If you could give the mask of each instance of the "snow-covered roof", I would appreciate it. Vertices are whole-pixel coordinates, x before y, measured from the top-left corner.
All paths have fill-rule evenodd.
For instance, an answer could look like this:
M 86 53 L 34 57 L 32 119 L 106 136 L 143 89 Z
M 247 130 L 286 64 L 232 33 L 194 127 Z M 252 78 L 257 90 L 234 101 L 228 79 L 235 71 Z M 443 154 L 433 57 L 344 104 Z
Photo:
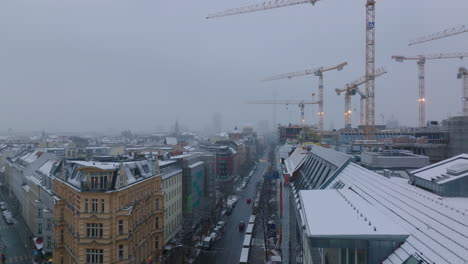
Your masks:
M 310 152 L 316 155 L 338 167 L 342 166 L 345 163 L 352 157 L 349 155 L 316 145 L 312 145 L 311 151 Z
M 19 159 L 29 164 L 32 163 L 38 159 L 42 153 L 42 152 L 35 150 L 36 151 L 28 152 L 23 156 Z
M 163 167 L 161 166 L 166 166 L 170 164 L 174 164 L 177 162 L 174 160 L 160 160 L 158 161 L 159 165 L 159 166 Z
M 182 171 L 181 169 L 175 169 L 173 170 L 169 170 L 162 173 L 162 179 L 164 180 L 171 177 L 176 175 L 183 172 Z
M 194 168 L 198 166 L 203 164 L 205 162 L 201 161 L 198 161 L 200 162 L 196 162 L 188 166 L 190 168 Z
M 230 150 L 233 155 L 237 154 L 237 151 L 231 147 L 229 147 Z
M 50 173 L 54 165 L 55 165 L 59 162 L 55 160 L 49 160 L 41 166 L 38 170 L 45 175 L 50 176 Z
M 308 151 L 305 150 L 299 147 L 294 150 L 294 152 L 284 161 L 287 172 L 288 173 L 292 175 L 302 164 L 304 161 L 307 155 Z
M 464 177 L 468 176 L 468 154 L 461 154 L 454 157 L 419 169 L 412 171 L 411 174 L 416 177 L 441 184 Z
M 174 137 L 166 137 L 165 140 L 166 144 L 169 145 L 177 145 L 177 143 L 178 143 L 176 138 Z
M 195 156 L 195 153 L 185 153 L 187 154 L 175 155 L 177 156 L 172 156 L 171 159 L 179 159 L 186 158 L 190 157 Z
M 119 163 L 115 162 L 104 162 L 90 161 L 72 160 L 71 163 L 74 163 L 80 165 L 84 167 L 92 167 L 104 170 L 114 170 L 118 168 L 119 167 Z
M 409 235 L 408 232 L 403 229 L 376 209 L 367 201 L 361 199 L 356 193 L 351 190 L 306 190 L 298 192 L 307 222 L 306 229 L 309 237 L 346 238 L 354 238 L 358 239 L 365 238 L 387 238 L 398 237 L 403 239 Z
M 363 207 L 366 201 L 373 207 L 387 218 L 389 223 L 394 222 L 410 234 L 402 245 L 391 254 L 383 263 L 402 263 L 411 255 L 417 254 L 423 256 L 432 263 L 466 263 L 468 259 L 468 215 L 465 210 L 455 207 L 452 203 L 448 203 L 440 196 L 409 184 L 405 181 L 396 181 L 385 177 L 350 162 L 343 170 L 326 188 L 351 188 L 356 194 L 349 199 L 359 210 L 365 212 L 367 208 Z M 333 208 L 328 206 L 328 210 L 336 210 Z M 372 222 L 373 215 L 368 215 Z M 468 197 L 464 202 L 468 203 Z
M 80 161 L 82 160 L 71 160 L 66 162 L 66 182 L 78 188 L 82 188 L 82 183 L 85 183 L 85 188 L 93 188 L 99 191 L 105 190 L 120 189 L 139 181 L 147 179 L 155 175 L 152 161 L 148 160 L 134 160 L 118 162 Z M 100 187 L 91 185 L 91 187 L 87 186 L 90 180 L 87 176 L 87 172 L 83 171 L 83 168 L 95 168 L 107 171 L 114 171 L 111 175 L 115 179 L 108 179 L 106 186 Z M 115 182 L 115 185 L 111 184 Z

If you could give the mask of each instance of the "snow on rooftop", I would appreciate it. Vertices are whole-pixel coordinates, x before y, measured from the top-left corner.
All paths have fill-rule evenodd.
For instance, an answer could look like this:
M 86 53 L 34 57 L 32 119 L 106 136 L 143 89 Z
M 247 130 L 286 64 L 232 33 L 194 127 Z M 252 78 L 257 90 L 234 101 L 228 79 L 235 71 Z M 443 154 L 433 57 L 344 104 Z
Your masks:
M 113 162 L 105 162 L 91 161 L 87 161 L 71 160 L 70 162 L 86 167 L 92 167 L 104 170 L 114 170 L 118 168 L 119 168 L 119 163 Z
M 176 163 L 176 161 L 174 160 L 159 160 L 158 162 L 160 167 L 161 166 L 165 166 L 167 165 Z
M 201 161 L 198 161 L 200 162 L 196 162 L 188 166 L 190 168 L 194 168 L 198 166 L 203 164 L 205 162 Z
M 330 149 L 315 145 L 312 145 L 312 148 L 310 152 L 329 162 L 338 167 L 340 167 L 349 160 L 352 158 L 348 155 L 340 152 L 335 151 Z
M 468 259 L 468 215 L 465 211 L 455 207 L 440 196 L 409 184 L 405 181 L 397 181 L 389 179 L 350 162 L 343 170 L 328 186 L 332 186 L 339 181 L 344 184 L 344 188 L 352 188 L 361 198 L 361 202 L 355 204 L 360 206 L 364 201 L 368 201 L 376 209 L 386 216 L 389 221 L 393 221 L 410 234 L 401 247 L 391 254 L 384 263 L 401 263 L 413 254 L 423 255 L 435 263 L 466 263 Z M 467 204 L 468 198 L 464 198 Z
M 27 152 L 27 154 L 23 155 L 20 159 L 27 163 L 32 163 L 38 159 L 42 153 L 36 150 L 32 152 Z
M 42 173 L 48 176 L 50 176 L 50 173 L 54 165 L 57 164 L 57 161 L 53 160 L 49 160 L 41 166 L 38 170 Z
M 374 208 L 371 204 L 357 197 L 356 193 L 351 190 L 305 190 L 299 192 L 302 207 L 305 213 L 307 224 L 306 228 L 310 237 L 361 238 L 375 238 L 379 237 L 388 238 L 397 237 L 403 239 L 410 234 L 407 232 Z
M 415 177 L 421 178 L 429 181 L 433 181 L 439 183 L 445 183 L 459 178 L 468 176 L 468 154 L 461 154 L 450 159 L 439 162 L 411 172 Z
M 186 153 L 188 154 L 184 154 L 173 156 L 172 155 L 171 159 L 177 159 L 186 158 L 196 155 L 193 153 Z
M 176 175 L 182 172 L 182 170 L 180 169 L 175 169 L 177 170 L 173 170 L 165 172 L 162 173 L 162 179 L 164 180 L 171 177 Z
M 166 144 L 169 145 L 177 145 L 177 143 L 178 143 L 176 138 L 174 137 L 166 137 L 165 140 Z
M 285 164 L 287 172 L 287 173 L 292 174 L 301 166 L 305 159 L 307 155 L 308 151 L 305 150 L 299 147 L 294 150 L 294 152 L 285 160 Z

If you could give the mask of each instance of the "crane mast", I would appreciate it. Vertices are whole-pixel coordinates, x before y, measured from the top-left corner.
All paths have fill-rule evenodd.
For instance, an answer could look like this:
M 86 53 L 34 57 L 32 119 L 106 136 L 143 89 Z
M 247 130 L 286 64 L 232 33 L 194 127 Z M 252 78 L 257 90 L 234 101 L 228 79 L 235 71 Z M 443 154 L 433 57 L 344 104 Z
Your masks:
M 323 77 L 323 73 L 329 71 L 335 70 L 339 71 L 343 69 L 347 64 L 347 62 L 343 62 L 335 66 L 329 67 L 321 67 L 313 69 L 309 69 L 288 73 L 276 75 L 265 79 L 262 81 L 268 81 L 284 79 L 290 79 L 296 77 L 308 75 L 312 74 L 319 77 L 318 88 L 318 93 L 319 98 L 317 102 L 319 106 L 318 117 L 318 128 L 321 133 L 324 129 L 324 99 L 323 92 L 324 86 Z
M 458 71 L 457 77 L 458 79 L 462 79 L 462 115 L 464 116 L 468 116 L 468 70 L 464 67 L 460 67 Z
M 367 0 L 366 5 L 366 48 L 365 68 L 368 81 L 366 83 L 366 112 L 365 131 L 366 139 L 375 139 L 375 80 L 373 79 L 375 74 L 375 0 Z M 212 14 L 207 16 L 207 19 L 247 13 L 295 5 L 310 3 L 313 5 L 319 0 L 271 0 L 271 1 L 240 8 L 235 8 Z M 323 122 L 324 112 L 319 112 L 319 119 L 321 124 L 320 131 L 323 131 Z
M 366 94 L 357 87 L 367 82 L 367 76 L 364 76 L 356 80 L 345 85 L 345 89 L 335 89 L 338 96 L 343 92 L 345 92 L 345 128 L 351 128 L 351 113 L 352 115 L 351 106 L 351 96 L 357 93 L 360 95 L 360 124 L 363 125 L 364 123 L 365 115 L 364 110 L 365 108 Z M 388 72 L 383 67 L 376 70 L 375 73 L 374 79 Z
M 442 31 L 431 34 L 426 36 L 420 37 L 417 38 L 409 41 L 409 46 L 426 42 L 443 38 L 468 32 L 468 25 L 463 25 L 459 26 L 446 29 Z
M 367 78 L 365 91 L 366 95 L 365 120 L 366 118 L 365 127 L 365 136 L 367 140 L 374 140 L 375 138 L 375 71 L 375 0 L 367 0 L 366 7 L 366 78 Z
M 468 52 L 457 52 L 455 53 L 438 53 L 434 54 L 413 56 L 409 57 L 405 56 L 392 56 L 392 60 L 393 59 L 398 62 L 402 62 L 406 60 L 416 60 L 418 67 L 418 93 L 419 95 L 418 100 L 419 120 L 418 118 L 419 127 L 424 127 L 426 118 L 425 117 L 425 111 L 426 113 L 425 106 L 426 102 L 425 91 L 425 64 L 427 60 L 444 59 L 450 59 L 457 58 L 462 59 L 468 56 Z

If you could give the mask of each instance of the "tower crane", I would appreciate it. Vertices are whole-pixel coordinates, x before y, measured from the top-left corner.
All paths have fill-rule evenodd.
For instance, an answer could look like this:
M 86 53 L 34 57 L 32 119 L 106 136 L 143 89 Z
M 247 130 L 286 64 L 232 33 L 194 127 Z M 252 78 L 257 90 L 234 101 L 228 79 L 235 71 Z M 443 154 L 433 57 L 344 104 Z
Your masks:
M 468 32 L 468 23 L 467 25 L 463 25 L 450 28 L 425 36 L 420 37 L 409 41 L 409 46 L 422 43 L 427 42 L 434 40 L 443 38 Z
M 375 0 L 366 0 L 366 42 L 365 46 L 366 56 L 365 61 L 366 65 L 365 68 L 368 81 L 366 83 L 366 109 L 366 126 L 365 131 L 366 139 L 375 139 L 375 80 L 374 82 L 375 69 Z M 272 0 L 270 1 L 239 8 L 233 8 L 220 12 L 209 15 L 205 18 L 209 19 L 254 12 L 278 8 L 309 3 L 313 5 L 320 0 Z M 323 131 L 323 118 L 321 126 L 320 130 Z
M 411 57 L 403 56 L 392 56 L 392 59 L 394 59 L 398 62 L 402 62 L 406 60 L 416 60 L 418 67 L 419 82 L 418 86 L 419 96 L 418 100 L 419 110 L 419 127 L 425 127 L 425 105 L 426 101 L 425 94 L 425 66 L 426 60 L 445 59 L 459 58 L 462 59 L 465 57 L 468 57 L 468 52 L 459 52 L 457 53 L 442 53 L 426 55 L 410 56 Z
M 328 71 L 337 70 L 339 71 L 343 69 L 343 67 L 347 65 L 347 61 L 332 67 L 321 67 L 313 69 L 309 69 L 288 73 L 278 75 L 267 78 L 262 81 L 268 81 L 284 79 L 290 79 L 294 77 L 302 76 L 306 75 L 310 75 L 312 74 L 319 77 L 319 83 L 318 88 L 319 98 L 317 102 L 319 106 L 318 117 L 319 121 L 318 122 L 318 127 L 320 132 L 323 132 L 324 128 L 324 109 L 323 111 L 324 104 L 323 87 L 324 89 L 323 80 L 323 73 Z
M 464 67 L 460 67 L 458 71 L 457 77 L 458 79 L 462 79 L 462 115 L 464 116 L 468 116 L 468 70 Z
M 365 124 L 365 113 L 364 113 L 366 101 L 366 94 L 357 87 L 361 85 L 368 81 L 367 76 L 364 76 L 352 82 L 345 85 L 345 88 L 341 89 L 335 89 L 338 96 L 343 92 L 345 92 L 345 113 L 344 111 L 345 117 L 345 128 L 351 128 L 351 96 L 357 93 L 360 95 L 360 123 L 361 125 Z M 382 68 L 376 69 L 374 79 L 388 72 L 386 70 L 383 66 Z
M 253 101 L 249 101 L 246 103 L 251 104 L 272 104 L 291 105 L 298 105 L 301 110 L 301 127 L 304 127 L 305 120 L 304 117 L 305 116 L 304 111 L 305 105 L 317 104 L 319 103 L 314 101 L 296 100 L 255 100 Z

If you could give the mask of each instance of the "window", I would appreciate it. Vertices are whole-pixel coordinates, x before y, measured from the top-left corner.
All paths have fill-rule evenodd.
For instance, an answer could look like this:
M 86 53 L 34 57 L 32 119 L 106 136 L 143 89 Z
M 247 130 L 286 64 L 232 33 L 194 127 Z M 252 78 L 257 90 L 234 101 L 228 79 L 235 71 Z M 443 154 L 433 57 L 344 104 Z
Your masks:
M 105 208 L 105 200 L 103 199 L 101 199 L 101 210 L 104 214 Z
M 93 190 L 98 188 L 99 184 L 98 186 L 99 183 L 98 182 L 98 177 L 94 176 L 92 176 L 91 179 L 91 189 L 93 189 Z
M 149 173 L 149 168 L 147 164 L 143 165 L 142 167 L 145 173 Z
M 52 226 L 52 219 L 48 218 L 47 219 L 46 228 L 47 230 L 51 230 Z
M 159 229 L 159 219 L 157 216 L 155 219 L 155 225 L 156 229 Z
M 64 220 L 64 208 L 61 208 L 60 211 L 61 220 Z
M 47 248 L 51 248 L 51 242 L 52 240 L 50 236 L 47 236 L 46 239 L 46 246 Z
M 61 230 L 60 240 L 62 244 L 63 242 L 64 244 L 64 230 Z
M 92 199 L 92 212 L 94 212 L 94 213 L 98 211 L 98 199 Z
M 119 245 L 119 259 L 123 259 L 123 245 Z
M 42 208 L 38 208 L 38 218 L 42 218 L 42 212 L 43 212 Z
M 119 228 L 118 226 L 119 234 L 122 235 L 123 233 L 123 227 L 124 229 L 123 224 L 123 220 L 119 220 Z
M 104 263 L 103 259 L 104 254 L 103 249 L 86 249 L 86 264 L 102 264 Z
M 102 238 L 103 236 L 103 224 L 101 223 L 87 223 L 86 226 L 86 233 L 87 237 L 89 237 L 98 238 L 96 237 Z
M 159 199 L 156 199 L 155 202 L 155 209 L 158 210 L 159 208 Z
M 159 239 L 160 238 L 156 237 L 155 244 L 155 248 L 158 249 L 159 249 Z
M 89 208 L 88 207 L 88 199 L 85 199 L 85 205 L 84 209 L 85 207 L 85 212 L 88 212 Z
M 37 233 L 40 234 L 42 234 L 42 223 L 38 223 L 37 229 Z
M 107 175 L 105 176 L 101 176 L 100 179 L 100 188 L 102 189 L 106 189 L 107 187 Z

